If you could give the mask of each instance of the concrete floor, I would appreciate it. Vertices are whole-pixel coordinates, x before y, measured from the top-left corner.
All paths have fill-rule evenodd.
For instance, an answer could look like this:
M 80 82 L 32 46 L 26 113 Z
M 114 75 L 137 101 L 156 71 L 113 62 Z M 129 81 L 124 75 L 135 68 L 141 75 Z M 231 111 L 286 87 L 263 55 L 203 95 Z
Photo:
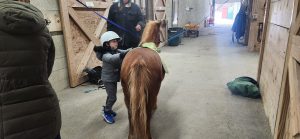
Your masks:
M 187 38 L 183 39 L 182 45 L 175 47 L 163 47 L 161 55 L 167 64 L 170 72 L 164 79 L 158 99 L 158 108 L 152 120 L 152 134 L 155 139 L 271 139 L 270 131 L 261 100 L 255 100 L 231 95 L 225 84 L 239 76 L 247 75 L 256 78 L 258 58 L 258 54 L 248 52 L 246 47 L 231 43 L 231 33 L 229 27 L 214 27 L 201 30 L 201 37 L 197 38 Z M 102 105 L 105 103 L 106 95 L 104 90 L 91 91 L 89 94 L 84 91 L 96 89 L 96 86 L 87 85 L 72 89 L 68 89 L 58 93 L 62 112 L 62 121 L 63 123 L 61 133 L 63 139 L 127 139 L 128 129 L 127 111 L 124 104 L 122 91 L 120 85 L 118 91 L 118 100 L 113 109 L 118 113 L 115 124 L 111 125 L 106 124 L 102 119 L 101 114 Z

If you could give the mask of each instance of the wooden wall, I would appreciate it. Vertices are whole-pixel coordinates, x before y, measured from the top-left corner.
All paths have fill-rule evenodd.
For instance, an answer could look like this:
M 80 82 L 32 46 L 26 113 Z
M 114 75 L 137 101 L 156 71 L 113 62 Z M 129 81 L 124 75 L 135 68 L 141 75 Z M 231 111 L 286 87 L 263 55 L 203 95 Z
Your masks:
M 269 10 L 266 19 L 266 34 L 263 43 L 261 53 L 261 62 L 259 70 L 259 80 L 266 114 L 269 119 L 270 127 L 275 139 L 300 139 L 300 63 L 299 65 L 300 58 L 300 40 L 299 31 L 300 27 L 299 4 L 299 0 L 268 0 Z
M 53 71 L 49 79 L 53 87 L 56 91 L 59 91 L 69 87 L 68 74 L 67 70 L 66 57 L 64 46 L 64 38 L 62 32 L 59 10 L 59 5 L 57 0 L 32 0 L 29 2 L 38 8 L 42 11 L 46 19 L 50 20 L 52 22 L 51 23 L 48 27 L 52 35 L 54 42 L 56 51 L 54 67 L 53 66 Z
M 279 100 L 282 86 L 284 71 L 285 64 L 289 38 L 289 34 L 291 25 L 293 5 L 293 0 L 281 0 L 279 1 L 275 1 L 271 2 L 270 10 L 269 13 L 269 17 L 267 21 L 267 30 L 264 49 L 261 72 L 260 81 L 260 85 L 266 114 L 269 119 L 270 124 L 272 133 L 274 133 L 275 129 L 275 125 L 277 116 L 277 112 L 279 104 Z M 278 20 L 281 18 L 286 20 Z
M 160 33 L 160 42 L 161 40 L 160 46 L 165 46 L 167 44 L 168 36 L 168 23 L 166 9 L 167 5 L 167 1 L 165 0 L 154 0 L 153 3 L 154 10 L 153 8 L 154 16 L 154 20 L 162 21 L 161 22 Z
M 282 75 L 283 77 L 286 52 L 288 43 L 289 29 L 285 28 L 283 28 L 274 24 L 269 24 L 267 33 L 267 37 L 265 47 L 264 57 L 262 65 L 261 77 L 260 81 L 260 85 L 263 98 L 264 106 L 266 114 L 269 119 L 269 121 L 271 128 L 272 133 L 274 133 L 275 124 L 276 120 L 278 106 L 279 102 L 279 98 L 281 89 L 281 84 L 283 80 Z
M 282 94 L 280 98 L 279 106 L 274 136 L 275 139 L 300 139 L 300 38 L 299 34 L 294 35 L 296 34 L 291 33 L 290 36 L 290 42 L 289 47 L 290 53 L 288 53 L 289 57 L 287 61 L 287 67 L 288 71 L 285 82 L 286 87 Z M 299 31 L 299 29 L 296 30 Z
M 82 0 L 81 2 L 91 7 L 87 8 L 75 0 L 59 0 L 60 10 L 62 21 L 62 26 L 64 37 L 65 47 L 67 59 L 68 70 L 70 86 L 75 87 L 87 81 L 86 73 L 82 72 L 86 68 L 92 68 L 101 65 L 101 62 L 96 58 L 96 54 L 93 52 L 93 48 L 100 45 L 99 37 L 106 29 L 106 20 L 98 16 L 100 15 L 107 18 L 110 7 L 112 3 L 111 0 L 101 1 L 103 0 L 88 1 L 90 0 Z

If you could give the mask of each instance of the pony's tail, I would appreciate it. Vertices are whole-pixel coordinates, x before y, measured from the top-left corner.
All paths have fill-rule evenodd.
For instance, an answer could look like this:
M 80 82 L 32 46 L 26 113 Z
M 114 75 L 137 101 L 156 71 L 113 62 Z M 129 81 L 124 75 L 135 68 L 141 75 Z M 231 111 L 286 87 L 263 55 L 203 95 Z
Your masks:
M 148 89 L 150 81 L 150 72 L 146 67 L 146 63 L 143 59 L 137 58 L 132 64 L 131 68 L 129 72 L 129 81 L 130 101 L 130 106 L 131 110 L 130 110 L 132 129 L 133 127 L 133 136 L 135 139 L 139 139 L 142 137 L 146 137 L 147 133 L 147 111 L 148 93 Z

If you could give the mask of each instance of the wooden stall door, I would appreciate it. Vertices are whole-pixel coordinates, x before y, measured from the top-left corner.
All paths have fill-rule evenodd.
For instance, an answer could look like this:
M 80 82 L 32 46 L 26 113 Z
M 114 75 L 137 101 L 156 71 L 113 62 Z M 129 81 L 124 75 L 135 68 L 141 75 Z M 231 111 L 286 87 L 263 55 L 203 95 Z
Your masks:
M 168 38 L 167 35 L 167 26 L 166 9 L 166 0 L 155 0 L 153 2 L 155 3 L 153 5 L 154 9 L 154 20 L 158 20 L 162 22 L 162 24 L 160 30 L 160 38 L 162 43 L 159 45 L 161 46 L 165 45 Z
M 290 104 L 289 119 L 285 120 L 290 123 L 288 127 L 285 128 L 290 129 L 288 133 L 290 133 L 289 136 L 284 137 L 287 139 L 300 139 L 300 36 L 296 35 L 292 37 L 292 42 L 291 57 L 289 63 L 289 78 L 290 98 Z
M 294 0 L 294 6 L 292 22 L 289 39 L 289 44 L 287 52 L 287 59 L 286 63 L 287 69 L 287 76 L 284 75 L 283 85 L 285 83 L 285 89 L 280 98 L 279 108 L 278 111 L 274 139 L 300 139 L 300 32 L 299 34 L 300 28 L 300 18 L 299 14 L 300 14 L 299 0 Z
M 280 117 L 278 114 L 280 109 L 280 105 L 285 88 L 287 72 L 287 60 L 289 57 L 289 50 L 290 36 L 292 16 L 293 11 L 294 7 L 294 0 L 286 0 L 274 1 L 268 1 L 270 5 L 269 17 L 265 23 L 267 25 L 266 36 L 264 42 L 264 47 L 261 52 L 261 56 L 262 60 L 260 65 L 261 69 L 259 83 L 260 81 L 260 89 L 263 99 L 266 116 L 268 117 L 271 130 L 272 134 L 276 133 L 276 128 L 278 125 L 278 118 Z
M 97 60 L 94 52 L 93 51 L 94 46 L 100 44 L 99 36 L 105 30 L 106 20 L 102 19 L 93 12 L 96 12 L 106 17 L 108 16 L 109 8 L 112 3 L 110 0 L 102 1 L 104 0 L 80 0 L 90 8 L 85 7 L 75 0 L 59 0 L 60 4 L 60 8 L 62 21 L 62 26 L 64 35 L 66 52 L 68 65 L 69 78 L 71 87 L 75 87 L 86 81 L 86 74 L 82 71 L 87 67 L 91 68 L 101 64 L 99 60 Z

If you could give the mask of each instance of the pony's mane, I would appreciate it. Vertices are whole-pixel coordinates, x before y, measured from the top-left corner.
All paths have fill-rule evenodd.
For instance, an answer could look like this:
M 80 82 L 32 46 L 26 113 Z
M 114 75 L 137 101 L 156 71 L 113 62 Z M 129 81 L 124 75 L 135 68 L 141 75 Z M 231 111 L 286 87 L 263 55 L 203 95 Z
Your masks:
M 160 32 L 159 31 L 160 22 L 156 21 L 148 21 L 148 23 L 147 23 L 142 35 L 141 42 L 140 40 L 140 45 L 144 43 L 150 42 L 154 42 L 155 37 L 158 35 L 156 34 Z

